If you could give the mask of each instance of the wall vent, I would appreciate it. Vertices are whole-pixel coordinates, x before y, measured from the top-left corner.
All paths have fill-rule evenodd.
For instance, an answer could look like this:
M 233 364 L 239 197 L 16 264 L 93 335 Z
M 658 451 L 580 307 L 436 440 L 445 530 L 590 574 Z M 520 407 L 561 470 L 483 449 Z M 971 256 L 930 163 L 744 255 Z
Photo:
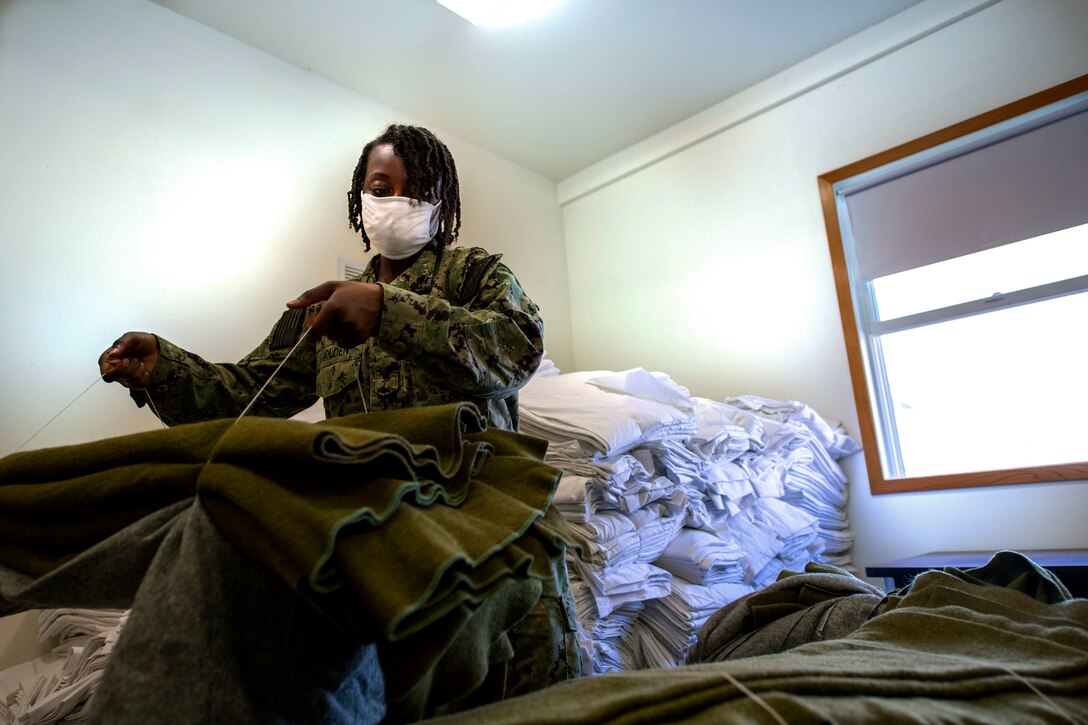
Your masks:
M 355 278 L 362 274 L 366 267 L 366 263 L 346 259 L 342 257 L 338 257 L 338 268 L 337 279 L 342 280 L 350 280 Z

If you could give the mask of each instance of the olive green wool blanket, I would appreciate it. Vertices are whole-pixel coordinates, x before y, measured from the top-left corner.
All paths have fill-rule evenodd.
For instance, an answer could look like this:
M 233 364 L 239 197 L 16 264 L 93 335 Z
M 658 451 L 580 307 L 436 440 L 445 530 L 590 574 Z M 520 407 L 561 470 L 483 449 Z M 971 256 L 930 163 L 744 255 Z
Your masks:
M 547 442 L 527 435 L 487 429 L 473 405 L 455 404 L 344 417 L 317 424 L 257 417 L 185 425 L 78 445 L 12 454 L 0 460 L 0 565 L 33 577 L 42 576 L 119 531 L 166 506 L 197 496 L 226 541 L 275 573 L 328 618 L 364 642 L 376 642 L 385 673 L 387 698 L 397 700 L 421 680 L 482 604 L 493 596 L 506 596 L 509 583 L 551 579 L 552 565 L 576 539 L 550 505 L 560 472 L 542 461 Z M 534 603 L 518 600 L 517 607 L 527 610 Z

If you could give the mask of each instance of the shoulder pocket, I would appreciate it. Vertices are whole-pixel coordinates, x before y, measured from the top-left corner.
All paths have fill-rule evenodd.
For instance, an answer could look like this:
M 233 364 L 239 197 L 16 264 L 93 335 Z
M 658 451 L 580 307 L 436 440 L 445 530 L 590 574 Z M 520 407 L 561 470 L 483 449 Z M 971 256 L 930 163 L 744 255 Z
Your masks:
M 309 312 L 308 308 L 286 310 L 273 329 L 269 339 L 269 349 L 273 350 L 291 348 L 297 343 L 304 327 L 305 320 Z
M 466 273 L 458 291 L 458 302 L 463 306 L 467 305 L 478 297 L 485 279 L 491 274 L 498 264 L 501 257 L 499 254 L 475 255 L 466 262 Z

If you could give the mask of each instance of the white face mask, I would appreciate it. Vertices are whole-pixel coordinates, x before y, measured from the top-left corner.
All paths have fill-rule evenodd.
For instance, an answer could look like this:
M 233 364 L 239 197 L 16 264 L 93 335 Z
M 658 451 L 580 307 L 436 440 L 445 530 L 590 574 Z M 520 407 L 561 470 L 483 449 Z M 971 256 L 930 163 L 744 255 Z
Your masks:
M 436 234 L 439 224 L 438 203 L 434 204 L 397 196 L 378 197 L 362 193 L 360 216 L 367 237 L 383 257 L 393 260 L 405 259 L 420 251 Z

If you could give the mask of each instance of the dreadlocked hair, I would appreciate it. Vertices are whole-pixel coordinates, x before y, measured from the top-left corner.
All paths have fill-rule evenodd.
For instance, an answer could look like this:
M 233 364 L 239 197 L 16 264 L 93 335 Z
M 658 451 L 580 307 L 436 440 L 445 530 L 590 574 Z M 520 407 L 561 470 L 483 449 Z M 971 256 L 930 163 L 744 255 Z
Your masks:
M 394 153 L 403 161 L 407 174 L 404 195 L 414 199 L 428 199 L 435 190 L 440 190 L 439 226 L 434 241 L 441 247 L 450 246 L 457 238 L 461 224 L 460 192 L 456 167 L 449 148 L 424 127 L 393 124 L 364 147 L 354 171 L 348 197 L 348 214 L 350 227 L 361 234 L 366 252 L 370 250 L 370 243 L 361 220 L 361 198 L 370 152 L 374 147 L 387 144 L 391 145 Z

